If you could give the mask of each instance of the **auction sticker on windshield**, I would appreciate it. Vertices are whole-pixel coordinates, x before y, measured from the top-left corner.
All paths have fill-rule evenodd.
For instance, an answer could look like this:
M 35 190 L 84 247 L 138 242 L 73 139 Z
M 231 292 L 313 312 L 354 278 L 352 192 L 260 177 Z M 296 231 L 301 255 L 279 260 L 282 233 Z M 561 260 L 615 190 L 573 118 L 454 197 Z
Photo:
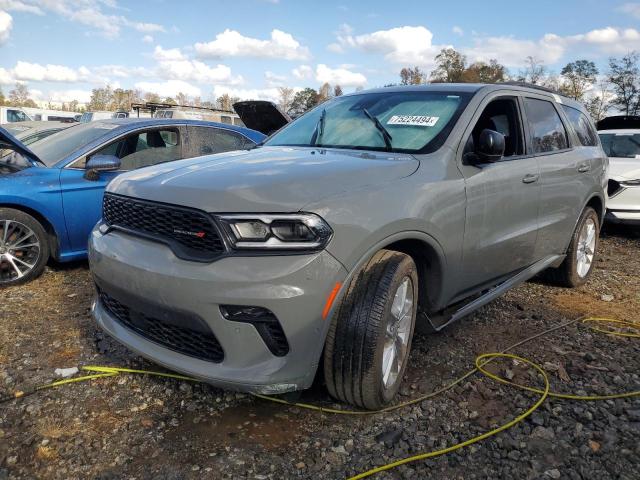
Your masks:
M 387 125 L 402 125 L 417 126 L 432 127 L 436 124 L 440 117 L 428 116 L 399 115 L 394 115 L 388 120 Z

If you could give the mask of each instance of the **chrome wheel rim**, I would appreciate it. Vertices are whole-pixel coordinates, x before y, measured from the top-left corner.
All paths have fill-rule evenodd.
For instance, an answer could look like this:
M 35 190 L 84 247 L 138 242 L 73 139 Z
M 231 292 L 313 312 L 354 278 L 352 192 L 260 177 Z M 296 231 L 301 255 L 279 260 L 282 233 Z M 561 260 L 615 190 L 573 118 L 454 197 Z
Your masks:
M 36 265 L 40 256 L 41 249 L 39 240 L 34 231 L 22 223 L 12 220 L 0 220 L 0 283 L 7 283 L 21 278 L 28 274 Z
M 397 381 L 407 357 L 413 315 L 414 303 L 413 285 L 412 280 L 408 277 L 404 277 L 400 283 L 395 293 L 390 313 L 385 332 L 385 341 L 383 350 L 382 369 L 382 373 L 383 385 L 385 389 L 389 389 L 393 387 Z
M 595 252 L 596 236 L 597 231 L 595 222 L 592 218 L 588 218 L 583 225 L 580 232 L 578 240 L 578 244 L 576 252 L 577 266 L 577 273 L 580 278 L 584 278 L 589 272 L 591 268 Z

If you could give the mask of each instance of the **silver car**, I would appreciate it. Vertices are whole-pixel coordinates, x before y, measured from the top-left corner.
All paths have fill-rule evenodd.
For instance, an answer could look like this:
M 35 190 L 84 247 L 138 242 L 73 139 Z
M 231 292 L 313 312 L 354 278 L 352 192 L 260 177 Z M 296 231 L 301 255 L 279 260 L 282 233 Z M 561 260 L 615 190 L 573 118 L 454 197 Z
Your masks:
M 103 217 L 90 236 L 90 264 L 98 291 L 92 314 L 102 328 L 129 348 L 162 365 L 225 388 L 274 394 L 310 387 L 319 368 L 333 397 L 367 409 L 379 408 L 394 399 L 407 364 L 414 329 L 439 330 L 491 301 L 503 292 L 541 272 L 560 285 L 572 287 L 585 283 L 591 272 L 606 204 L 607 159 L 582 105 L 548 91 L 515 85 L 436 84 L 365 91 L 331 99 L 276 132 L 257 148 L 180 161 L 123 174 L 109 184 L 103 206 Z

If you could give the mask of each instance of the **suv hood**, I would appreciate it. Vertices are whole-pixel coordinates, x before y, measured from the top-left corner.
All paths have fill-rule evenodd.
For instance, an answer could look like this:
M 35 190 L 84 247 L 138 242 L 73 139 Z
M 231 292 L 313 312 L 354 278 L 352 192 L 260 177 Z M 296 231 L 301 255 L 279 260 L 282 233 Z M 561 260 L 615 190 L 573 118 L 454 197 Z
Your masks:
M 291 121 L 290 117 L 279 109 L 274 103 L 267 101 L 259 101 L 253 100 L 249 101 L 236 102 L 232 106 L 246 127 L 255 130 L 264 134 L 269 135 L 278 130 Z
M 383 184 L 392 180 L 408 176 L 415 172 L 420 163 L 413 156 L 405 154 L 310 148 L 278 147 L 263 147 L 247 151 L 232 152 L 163 164 L 138 170 L 118 176 L 106 187 L 109 192 L 155 201 L 194 207 L 212 213 L 235 213 L 258 212 L 275 213 L 300 211 L 306 204 L 340 193 Z
M 36 155 L 27 147 L 4 128 L 0 127 L 0 150 L 9 149 L 14 151 L 28 158 L 33 161 L 42 162 L 37 155 Z

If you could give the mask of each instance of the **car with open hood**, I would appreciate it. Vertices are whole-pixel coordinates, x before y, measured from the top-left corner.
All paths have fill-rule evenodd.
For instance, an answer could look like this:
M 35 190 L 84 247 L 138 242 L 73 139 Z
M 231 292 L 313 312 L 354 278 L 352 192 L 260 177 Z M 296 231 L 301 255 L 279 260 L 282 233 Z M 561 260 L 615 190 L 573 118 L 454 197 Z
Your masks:
M 150 166 L 208 154 L 253 147 L 265 138 L 263 134 L 250 129 L 204 121 L 148 119 L 105 119 L 71 126 L 32 143 L 28 147 L 6 130 L 0 129 L 0 287 L 30 280 L 40 275 L 50 257 L 61 262 L 86 258 L 88 234 L 101 216 L 102 197 L 105 186 L 120 174 Z
M 333 98 L 279 129 L 257 148 L 162 164 L 121 175 L 109 184 L 103 200 L 103 217 L 90 236 L 89 261 L 97 292 L 91 311 L 100 326 L 121 343 L 161 365 L 225 388 L 273 394 L 309 388 L 319 368 L 332 397 L 374 410 L 392 401 L 401 383 L 408 360 L 414 329 L 439 330 L 482 306 L 510 288 L 542 272 L 561 286 L 584 285 L 592 271 L 605 204 L 608 162 L 583 105 L 547 90 L 516 85 L 436 84 L 364 91 Z

